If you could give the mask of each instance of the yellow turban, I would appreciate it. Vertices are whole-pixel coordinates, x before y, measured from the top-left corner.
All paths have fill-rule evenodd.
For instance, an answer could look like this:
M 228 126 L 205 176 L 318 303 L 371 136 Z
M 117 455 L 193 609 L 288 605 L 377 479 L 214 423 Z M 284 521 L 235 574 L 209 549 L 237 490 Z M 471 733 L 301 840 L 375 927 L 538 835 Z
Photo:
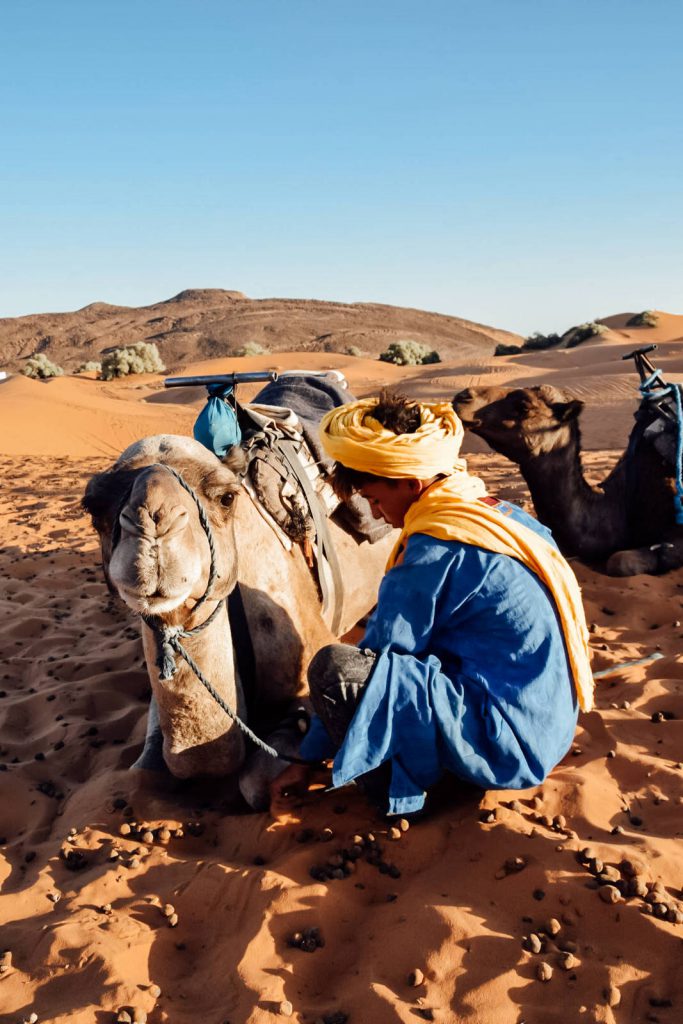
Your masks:
M 328 454 L 346 467 L 381 477 L 427 479 L 440 474 L 450 474 L 457 469 L 465 469 L 466 463 L 458 457 L 464 434 L 462 425 L 451 404 L 446 402 L 416 404 L 421 420 L 419 428 L 413 433 L 399 435 L 388 429 L 372 416 L 372 411 L 379 403 L 379 398 L 369 398 L 344 405 L 332 410 L 324 416 L 320 426 L 320 434 L 323 446 Z

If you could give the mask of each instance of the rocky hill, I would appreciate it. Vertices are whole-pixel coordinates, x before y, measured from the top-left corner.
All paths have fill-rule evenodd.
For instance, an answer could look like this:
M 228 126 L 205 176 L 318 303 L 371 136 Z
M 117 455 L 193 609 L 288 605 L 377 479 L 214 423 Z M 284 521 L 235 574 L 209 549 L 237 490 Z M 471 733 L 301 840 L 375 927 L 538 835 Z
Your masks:
M 73 312 L 0 319 L 0 366 L 18 371 L 26 358 L 40 351 L 68 371 L 83 361 L 100 358 L 106 350 L 139 341 L 155 342 L 168 369 L 191 362 L 234 354 L 248 342 L 255 342 L 270 351 L 332 352 L 347 353 L 352 346 L 366 356 L 375 357 L 392 342 L 410 338 L 437 350 L 443 360 L 466 360 L 490 354 L 498 343 L 518 343 L 522 340 L 513 333 L 450 316 L 379 304 L 353 304 L 291 299 L 250 299 L 240 292 L 217 289 L 193 289 L 184 291 L 170 299 L 143 307 L 126 307 L 97 302 Z

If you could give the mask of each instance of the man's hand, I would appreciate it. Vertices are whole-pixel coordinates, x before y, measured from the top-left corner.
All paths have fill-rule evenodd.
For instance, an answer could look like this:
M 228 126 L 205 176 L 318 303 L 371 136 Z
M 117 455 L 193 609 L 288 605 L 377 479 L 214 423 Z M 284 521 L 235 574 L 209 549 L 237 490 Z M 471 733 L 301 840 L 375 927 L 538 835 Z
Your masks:
M 274 778 L 270 784 L 270 799 L 271 807 L 289 797 L 299 797 L 305 794 L 312 774 L 312 768 L 306 765 L 296 764 L 290 764 L 284 771 Z

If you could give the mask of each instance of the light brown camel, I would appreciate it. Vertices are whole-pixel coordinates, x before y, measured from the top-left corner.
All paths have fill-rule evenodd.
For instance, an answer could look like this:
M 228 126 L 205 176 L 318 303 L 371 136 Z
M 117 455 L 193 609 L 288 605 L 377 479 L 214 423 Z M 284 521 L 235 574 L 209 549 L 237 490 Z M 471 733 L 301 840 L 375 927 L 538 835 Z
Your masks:
M 565 554 L 573 554 L 587 560 L 606 561 L 606 573 L 617 576 L 666 572 L 683 564 L 683 528 L 675 525 L 673 469 L 642 435 L 642 424 L 636 424 L 626 451 L 609 475 L 596 487 L 586 480 L 582 468 L 579 418 L 584 403 L 554 387 L 545 385 L 526 388 L 479 387 L 466 389 L 455 396 L 452 402 L 466 429 L 484 439 L 493 449 L 517 464 L 528 485 L 538 518 L 553 531 L 554 537 Z
M 83 502 L 100 536 L 104 571 L 111 587 L 133 611 L 158 618 L 163 624 L 191 629 L 205 620 L 239 582 L 255 659 L 255 680 L 240 680 L 235 664 L 230 623 L 224 602 L 208 629 L 181 641 L 220 695 L 244 719 L 248 712 L 254 730 L 273 728 L 296 696 L 306 693 L 306 668 L 317 649 L 335 639 L 323 619 L 317 586 L 298 545 L 288 552 L 256 508 L 235 474 L 245 457 L 239 449 L 222 462 L 197 441 L 187 437 L 162 435 L 143 439 L 127 449 L 111 469 L 90 479 Z M 202 775 L 229 776 L 240 772 L 251 744 L 215 702 L 181 658 L 174 678 L 162 682 L 157 664 L 158 652 L 154 632 L 142 621 L 143 646 L 163 737 L 163 758 L 172 775 L 184 779 Z M 330 529 L 344 572 L 344 604 L 340 633 L 347 631 L 373 604 L 394 533 L 373 545 L 357 540 L 330 520 Z M 195 605 L 206 590 L 210 566 L 209 546 L 194 500 L 165 466 L 173 467 L 194 490 L 205 509 L 215 538 L 217 578 L 205 603 L 194 612 Z M 263 804 L 263 791 L 255 802 Z

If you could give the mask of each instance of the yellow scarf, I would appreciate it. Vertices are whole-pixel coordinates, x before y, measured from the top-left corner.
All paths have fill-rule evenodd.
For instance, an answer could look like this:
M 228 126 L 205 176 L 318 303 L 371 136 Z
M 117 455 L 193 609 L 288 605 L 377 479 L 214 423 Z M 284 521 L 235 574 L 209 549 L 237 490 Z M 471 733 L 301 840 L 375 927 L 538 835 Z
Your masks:
M 593 707 L 594 682 L 591 669 L 588 645 L 588 633 L 580 589 L 572 570 L 561 554 L 551 545 L 530 529 L 481 502 L 462 500 L 456 473 L 431 485 L 408 510 L 402 532 L 387 564 L 387 570 L 393 566 L 409 536 L 418 532 L 443 540 L 456 540 L 515 558 L 532 571 L 548 588 L 554 599 L 561 622 L 580 707 L 585 712 Z

